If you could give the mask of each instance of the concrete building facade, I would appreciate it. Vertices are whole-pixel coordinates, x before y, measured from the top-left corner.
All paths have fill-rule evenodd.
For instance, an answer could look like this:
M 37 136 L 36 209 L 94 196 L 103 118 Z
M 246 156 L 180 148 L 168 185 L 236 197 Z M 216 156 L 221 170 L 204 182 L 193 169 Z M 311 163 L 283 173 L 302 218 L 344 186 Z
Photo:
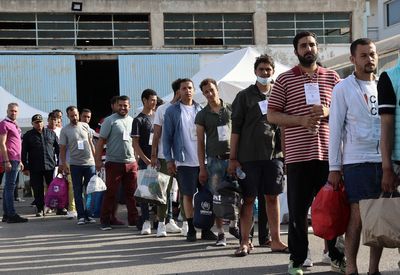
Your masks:
M 161 97 L 170 91 L 169 84 L 177 77 L 190 77 L 204 65 L 222 54 L 244 47 L 252 46 L 263 52 L 270 54 L 278 61 L 287 65 L 297 64 L 297 59 L 293 53 L 292 39 L 297 32 L 310 29 L 318 34 L 320 46 L 320 57 L 322 61 L 347 53 L 349 45 L 353 39 L 364 36 L 368 13 L 366 0 L 195 0 L 73 0 L 0 0 L 0 55 L 18 58 L 22 55 L 29 56 L 31 64 L 39 62 L 38 55 L 52 55 L 69 56 L 64 63 L 65 71 L 76 75 L 76 85 L 72 84 L 68 92 L 73 95 L 65 96 L 65 91 L 56 85 L 32 88 L 29 96 L 13 79 L 3 76 L 1 70 L 13 70 L 15 66 L 12 58 L 7 58 L 0 68 L 0 84 L 19 97 L 46 111 L 53 107 L 64 108 L 56 99 L 43 100 L 44 95 L 51 95 L 59 91 L 58 97 L 62 97 L 64 105 L 69 103 L 94 108 L 99 100 L 104 100 L 114 94 L 129 94 L 134 100 L 134 107 L 140 104 L 138 96 L 142 90 L 149 87 L 159 90 Z M 104 84 L 96 85 L 92 83 L 79 84 L 86 79 L 101 80 L 108 76 L 100 74 L 99 70 L 107 71 L 111 82 L 115 83 L 107 88 L 109 92 L 105 97 L 98 97 Z M 33 67 L 19 68 L 21 76 L 32 77 L 25 71 L 31 71 Z M 191 64 L 191 68 L 185 67 L 185 71 L 178 69 L 183 63 Z M 166 75 L 161 82 L 157 75 Z M 104 109 L 99 117 L 109 111 Z M 130 79 L 127 70 L 133 74 Z M 70 60 L 74 56 L 75 63 Z

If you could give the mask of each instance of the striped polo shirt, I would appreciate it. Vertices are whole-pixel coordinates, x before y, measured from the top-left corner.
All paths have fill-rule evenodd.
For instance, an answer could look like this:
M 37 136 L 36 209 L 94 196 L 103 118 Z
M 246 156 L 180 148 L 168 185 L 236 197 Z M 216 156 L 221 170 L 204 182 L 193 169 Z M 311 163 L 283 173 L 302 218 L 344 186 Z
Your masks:
M 315 73 L 311 76 L 302 72 L 299 66 L 295 66 L 294 68 L 279 75 L 273 87 L 271 96 L 268 104 L 268 108 L 290 115 L 295 115 L 300 116 L 308 114 L 312 105 L 307 105 L 304 87 L 304 83 L 318 83 L 320 95 L 321 105 L 330 106 L 332 89 L 340 80 L 339 76 L 335 71 L 326 69 L 319 66 Z M 321 160 L 328 161 L 329 134 L 328 119 L 324 118 L 321 122 L 318 134 L 314 135 L 305 128 L 300 126 L 285 127 L 285 159 L 286 163 L 293 163 L 314 160 Z

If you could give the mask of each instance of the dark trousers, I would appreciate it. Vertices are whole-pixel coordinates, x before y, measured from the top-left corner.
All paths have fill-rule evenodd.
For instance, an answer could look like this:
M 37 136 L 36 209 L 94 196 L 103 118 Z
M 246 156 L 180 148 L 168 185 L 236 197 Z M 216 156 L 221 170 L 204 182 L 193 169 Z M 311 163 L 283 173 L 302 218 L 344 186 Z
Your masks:
M 53 168 L 53 170 L 39 171 L 30 171 L 30 183 L 34 193 L 34 197 L 36 206 L 38 211 L 42 211 L 44 206 L 44 186 L 43 181 L 45 181 L 46 185 L 49 186 L 53 178 L 54 170 Z
M 110 217 L 116 216 L 116 210 L 115 204 L 118 191 L 120 184 L 124 187 L 126 201 L 126 205 L 128 212 L 128 221 L 129 225 L 136 225 L 138 217 L 138 212 L 136 206 L 136 202 L 134 198 L 134 193 L 137 187 L 137 171 L 138 167 L 136 162 L 130 163 L 126 163 L 106 162 L 105 166 L 106 172 L 106 183 L 107 189 L 104 194 L 102 205 L 100 222 L 103 224 L 110 224 Z
M 288 242 L 291 255 L 290 254 L 290 259 L 294 261 L 294 266 L 298 266 L 302 264 L 307 257 L 308 241 L 308 227 L 307 216 L 309 207 L 310 207 L 314 197 L 320 189 L 326 182 L 329 171 L 328 161 L 314 160 L 287 164 L 287 190 L 289 214 L 289 231 Z M 329 255 L 332 260 L 338 260 L 344 257 L 343 253 L 339 252 L 335 246 L 336 242 L 336 238 L 332 240 L 328 240 Z

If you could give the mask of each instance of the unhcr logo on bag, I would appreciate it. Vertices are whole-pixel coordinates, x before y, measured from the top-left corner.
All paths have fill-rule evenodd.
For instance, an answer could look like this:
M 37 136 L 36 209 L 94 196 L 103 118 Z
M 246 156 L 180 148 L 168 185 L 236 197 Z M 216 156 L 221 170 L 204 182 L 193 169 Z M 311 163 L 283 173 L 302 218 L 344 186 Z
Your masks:
M 211 206 L 211 204 L 209 202 L 205 201 L 204 201 L 200 203 L 202 204 L 201 205 L 200 214 L 202 215 L 206 215 L 211 216 L 213 214 L 211 210 L 210 212 Z

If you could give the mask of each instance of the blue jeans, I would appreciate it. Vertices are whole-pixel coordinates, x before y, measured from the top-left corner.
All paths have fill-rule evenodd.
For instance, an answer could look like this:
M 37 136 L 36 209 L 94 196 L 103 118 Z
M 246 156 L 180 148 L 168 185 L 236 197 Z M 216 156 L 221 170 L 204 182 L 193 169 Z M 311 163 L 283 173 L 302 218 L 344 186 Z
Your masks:
M 87 219 L 90 215 L 91 216 L 85 208 L 83 201 L 83 186 L 87 186 L 88 183 L 92 176 L 95 175 L 95 166 L 88 166 L 70 165 L 70 169 L 73 186 L 75 203 L 77 211 L 77 215 L 78 219 L 83 218 Z
M 16 214 L 14 206 L 14 191 L 16 187 L 16 179 L 18 174 L 19 168 L 19 163 L 21 162 L 12 160 L 10 161 L 11 165 L 11 169 L 9 172 L 5 172 L 5 181 L 3 193 L 3 209 L 4 215 L 7 215 L 8 217 L 13 216 Z

